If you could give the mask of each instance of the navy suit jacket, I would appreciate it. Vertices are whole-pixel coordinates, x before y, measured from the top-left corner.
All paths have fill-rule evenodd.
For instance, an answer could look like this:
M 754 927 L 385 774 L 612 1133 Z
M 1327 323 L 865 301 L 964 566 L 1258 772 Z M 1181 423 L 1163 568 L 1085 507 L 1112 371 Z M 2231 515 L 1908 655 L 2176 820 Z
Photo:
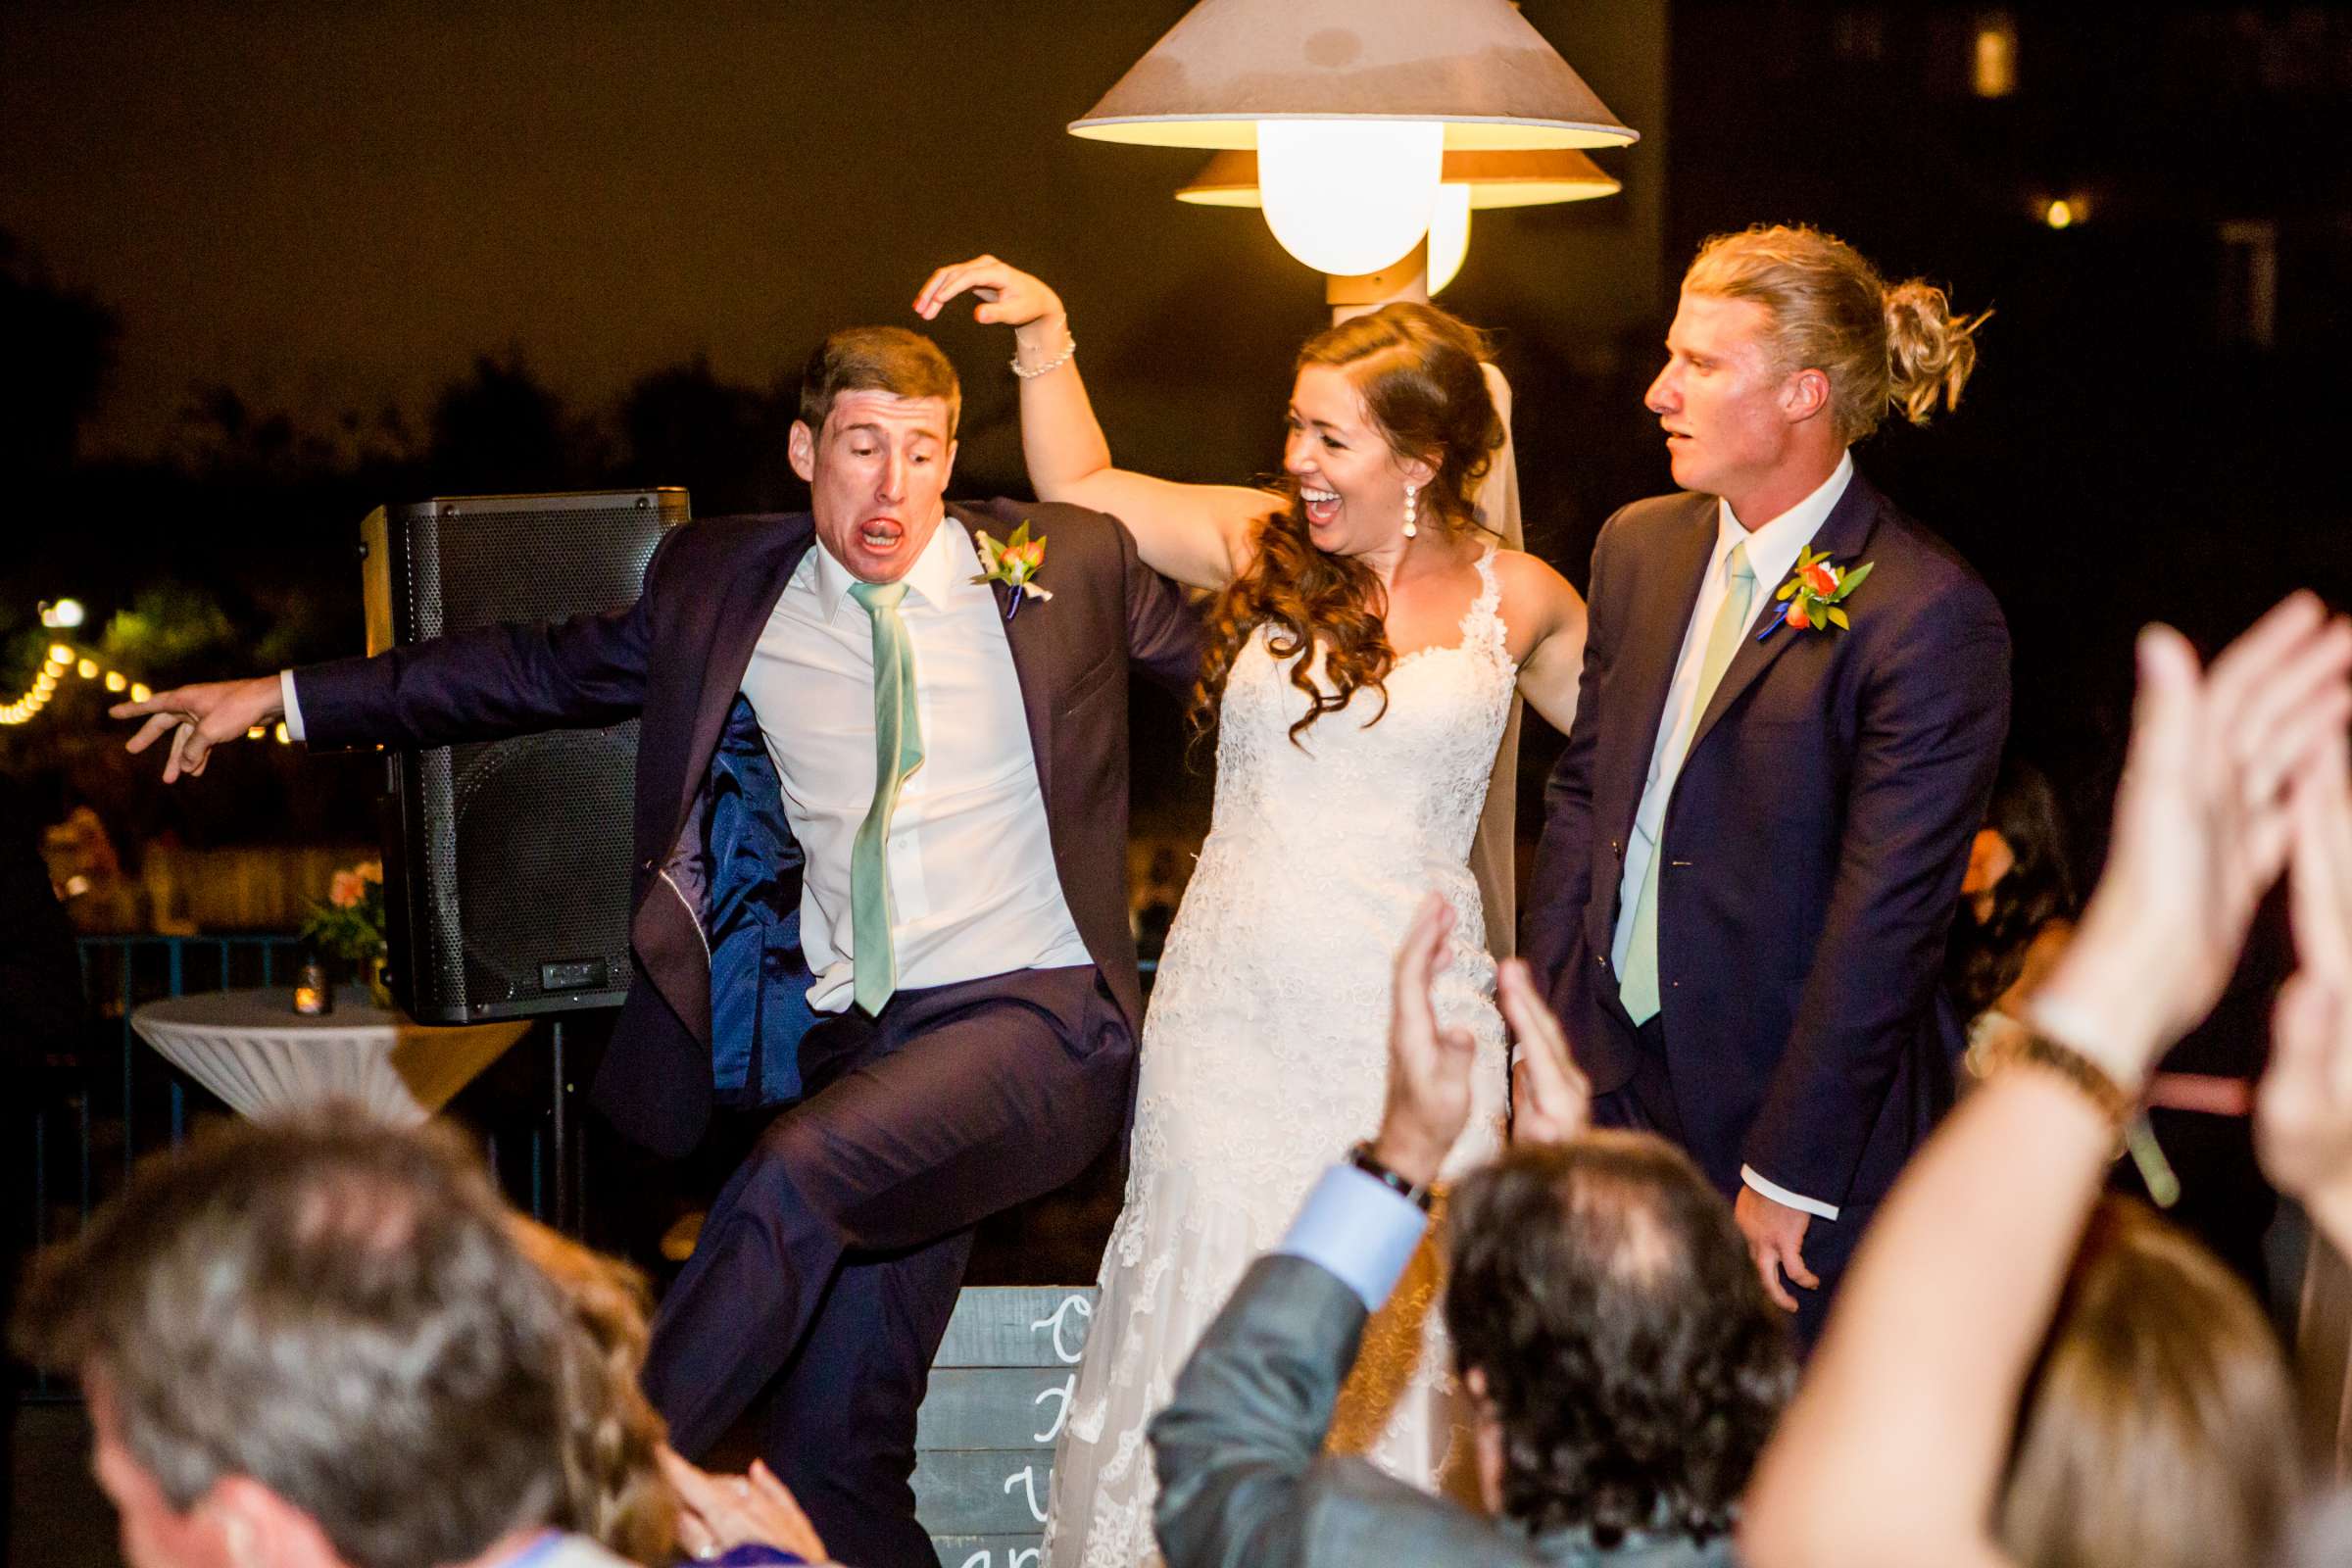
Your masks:
M 1875 564 L 1846 605 L 1852 629 L 1750 633 L 1702 712 L 1662 824 L 1658 931 L 1663 1031 L 1676 1104 L 1690 1149 L 1720 1189 L 1736 1191 L 1743 1162 L 1780 1187 L 1837 1205 L 1874 1201 L 1945 1105 L 1961 1038 L 1936 982 L 1971 840 L 1982 822 L 2008 725 L 2010 642 L 1990 590 L 1947 545 L 1901 513 L 1858 471 L 1811 543 L 1841 566 Z M 1624 859 L 1680 649 L 1718 532 L 1716 497 L 1683 494 L 1634 503 L 1609 519 L 1595 544 L 1582 694 L 1568 743 L 1548 784 L 1546 817 L 1529 894 L 1522 941 L 1598 1092 L 1625 1084 L 1641 1048 L 1610 961 Z
M 631 941 L 637 970 L 591 1095 L 596 1104 L 631 1137 L 661 1152 L 683 1153 L 702 1138 L 715 1102 L 775 1104 L 799 1096 L 798 1042 L 814 1019 L 804 1000 L 811 978 L 799 940 L 803 854 L 783 815 L 779 784 L 741 682 L 770 612 L 814 539 L 811 517 L 799 513 L 698 519 L 662 538 L 631 606 L 553 623 L 492 626 L 295 672 L 308 745 L 425 747 L 643 717 L 636 760 Z M 1196 678 L 1200 628 L 1178 589 L 1141 564 L 1131 534 L 1113 518 L 1073 507 L 1002 501 L 948 509 L 968 526 L 1005 534 L 1023 518 L 1051 544 L 1038 580 L 1054 598 L 1031 602 L 1006 625 L 1059 880 L 1077 931 L 1133 1031 L 1143 1010 L 1127 900 L 1128 665 L 1179 690 Z

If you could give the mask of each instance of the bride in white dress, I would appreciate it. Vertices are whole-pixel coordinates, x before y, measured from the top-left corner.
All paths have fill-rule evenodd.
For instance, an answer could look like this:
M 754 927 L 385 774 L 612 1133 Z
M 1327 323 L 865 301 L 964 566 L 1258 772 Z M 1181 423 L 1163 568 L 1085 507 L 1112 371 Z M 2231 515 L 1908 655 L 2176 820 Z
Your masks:
M 1440 1024 L 1469 1030 L 1478 1045 L 1473 1120 L 1446 1169 L 1482 1163 L 1502 1147 L 1508 1069 L 1478 886 L 1467 863 L 1514 690 L 1565 732 L 1581 676 L 1585 606 L 1545 563 L 1492 543 L 1470 500 L 1502 435 L 1474 331 L 1434 306 L 1395 304 L 1318 334 L 1299 354 L 1280 491 L 1173 483 L 1115 468 L 1078 373 L 1061 301 L 1037 278 L 987 257 L 935 272 L 915 304 L 927 318 L 960 292 L 978 296 L 977 319 L 1015 326 L 1025 459 L 1040 498 L 1107 511 L 1129 525 L 1147 564 L 1190 586 L 1216 590 L 1200 700 L 1215 703 L 1219 731 L 1212 823 L 1162 956 L 1141 1044 L 1140 1083 L 1125 1203 L 1102 1264 L 1100 1299 L 1055 1459 L 1045 1556 L 1052 1568 L 1131 1568 L 1159 1562 L 1151 1520 L 1155 1490 L 1145 1432 L 1200 1334 L 1254 1256 L 1274 1246 L 1316 1176 L 1380 1123 L 1393 953 L 1433 886 L 1460 914 L 1453 955 L 1433 989 Z M 1467 1472 L 1466 1427 L 1442 1332 L 1436 1247 L 1426 1245 L 1388 1306 L 1370 1322 L 1331 1441 L 1431 1490 Z

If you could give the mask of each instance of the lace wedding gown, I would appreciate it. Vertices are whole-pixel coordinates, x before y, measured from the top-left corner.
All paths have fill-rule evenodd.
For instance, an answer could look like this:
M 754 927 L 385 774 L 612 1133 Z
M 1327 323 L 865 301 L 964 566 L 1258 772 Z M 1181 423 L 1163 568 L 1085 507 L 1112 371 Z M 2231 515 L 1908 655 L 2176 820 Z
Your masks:
M 1124 1205 L 1101 1266 L 1101 1294 L 1055 1458 L 1044 1559 L 1051 1568 L 1130 1568 L 1160 1563 L 1151 1521 L 1155 1487 L 1145 1434 L 1195 1344 L 1252 1259 L 1276 1245 L 1315 1179 L 1381 1119 L 1394 953 L 1424 895 L 1435 886 L 1455 907 L 1454 956 L 1434 986 L 1440 1023 L 1469 1027 L 1478 1042 L 1472 1122 L 1448 1159 L 1448 1174 L 1491 1158 L 1502 1142 L 1508 1073 L 1478 888 L 1466 864 L 1515 687 L 1491 548 L 1477 564 L 1483 590 L 1461 620 L 1459 643 L 1403 656 L 1386 679 L 1387 709 L 1368 691 L 1290 741 L 1308 701 L 1259 634 L 1236 658 L 1222 702 L 1212 824 L 1164 951 L 1141 1044 L 1139 1099 Z M 1426 1241 L 1388 1305 L 1370 1322 L 1330 1441 L 1432 1491 L 1469 1468 L 1467 1439 L 1437 1303 L 1441 1287 L 1435 1244 Z

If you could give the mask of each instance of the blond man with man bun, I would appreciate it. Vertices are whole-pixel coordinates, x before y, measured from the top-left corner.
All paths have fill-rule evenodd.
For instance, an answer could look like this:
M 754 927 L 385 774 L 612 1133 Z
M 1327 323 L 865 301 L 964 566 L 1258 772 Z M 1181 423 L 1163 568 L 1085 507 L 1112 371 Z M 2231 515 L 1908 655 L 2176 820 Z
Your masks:
M 1917 424 L 1957 402 L 1976 361 L 1975 319 L 1954 315 L 1942 290 L 1919 280 L 1889 286 L 1851 246 L 1810 227 L 1762 226 L 1708 241 L 1689 270 L 1647 406 L 1659 417 L 1679 493 L 1626 506 L 1605 524 L 1594 549 L 1583 683 L 1571 736 L 1548 786 L 1545 827 L 1526 901 L 1524 945 L 1595 1090 L 1594 1121 L 1656 1130 L 1684 1146 L 1734 1205 L 1766 1288 L 1810 1342 L 1856 1239 L 1903 1161 L 1949 1101 L 1960 1032 L 1936 988 L 1946 926 L 2006 735 L 2010 646 L 2000 608 L 1970 565 L 1865 478 L 1851 453 L 1893 408 Z

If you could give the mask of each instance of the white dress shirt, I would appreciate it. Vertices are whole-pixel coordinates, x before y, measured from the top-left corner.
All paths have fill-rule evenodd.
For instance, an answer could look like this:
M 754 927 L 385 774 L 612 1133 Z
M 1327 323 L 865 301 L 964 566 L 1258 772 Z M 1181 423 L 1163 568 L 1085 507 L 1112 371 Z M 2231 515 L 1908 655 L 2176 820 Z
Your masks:
M 917 712 L 925 759 L 903 784 L 886 847 L 899 989 L 920 989 L 1023 969 L 1091 964 L 1058 883 L 1017 674 L 995 593 L 970 579 L 981 569 L 969 534 L 951 514 L 944 517 L 906 578 L 909 591 L 899 608 L 913 652 Z M 780 776 L 786 818 L 805 851 L 801 936 L 814 980 L 808 1001 L 818 1012 L 842 1012 L 853 1003 L 852 847 L 874 795 L 876 769 L 871 618 L 849 594 L 855 577 L 818 542 L 808 552 L 772 611 L 742 682 Z
M 1621 976 L 1631 942 L 1637 904 L 1651 862 L 1658 854 L 1664 819 L 1700 713 L 1696 699 L 1706 641 L 1729 589 L 1727 564 L 1733 549 L 1743 541 L 1756 587 L 1744 636 L 1774 605 L 1774 595 L 1847 488 L 1854 470 L 1848 454 L 1820 487 L 1778 516 L 1751 530 L 1740 521 L 1728 501 L 1719 500 L 1717 539 L 1687 626 L 1674 675 L 1668 691 L 1642 801 L 1627 842 L 1620 891 L 1621 904 L 1610 952 L 1613 970 Z M 1743 1165 L 1741 1175 L 1747 1185 L 1779 1202 L 1835 1221 L 1838 1207 L 1786 1191 Z

